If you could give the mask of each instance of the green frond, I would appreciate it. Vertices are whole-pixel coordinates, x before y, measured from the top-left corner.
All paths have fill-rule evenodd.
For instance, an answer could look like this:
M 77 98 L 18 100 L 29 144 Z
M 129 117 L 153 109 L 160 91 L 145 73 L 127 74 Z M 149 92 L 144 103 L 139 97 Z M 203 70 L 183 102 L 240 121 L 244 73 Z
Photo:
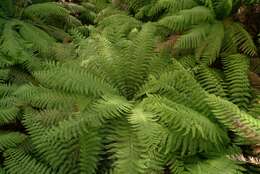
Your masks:
M 119 14 L 124 15 L 128 14 L 127 13 L 111 6 L 108 7 L 99 12 L 96 17 L 95 22 L 96 23 L 98 23 L 102 21 L 106 18 L 110 16 Z
M 213 24 L 212 25 L 210 28 L 209 34 L 205 40 L 205 41 L 200 44 L 198 49 L 196 51 L 196 55 L 200 60 L 201 63 L 208 65 L 210 65 L 215 62 L 215 60 L 219 57 L 222 46 L 222 44 L 224 37 L 224 27 L 222 23 L 218 22 L 217 22 Z
M 198 25 L 194 27 L 186 33 L 180 36 L 176 42 L 174 46 L 174 48 L 183 49 L 191 49 L 198 48 L 202 43 L 206 41 L 207 34 L 208 34 L 210 30 L 210 26 L 206 24 L 207 25 L 203 24 L 204 25 Z
M 12 20 L 8 22 L 5 25 L 2 35 L 1 39 L 1 43 L 0 48 L 1 48 L 1 52 L 8 57 L 12 57 L 12 61 L 18 62 L 22 62 L 26 60 L 30 60 L 32 57 L 32 53 L 25 51 L 33 46 L 27 43 L 29 42 L 24 41 L 15 30 L 18 28 L 19 28 L 19 23 L 16 22 L 18 21 Z
M 124 98 L 123 97 L 115 96 L 102 96 L 102 99 L 98 100 L 93 106 L 93 108 L 94 114 L 89 116 L 89 122 L 93 124 L 91 125 L 98 125 L 98 123 L 103 123 L 108 120 L 111 119 L 119 118 L 128 113 L 130 113 L 130 111 L 132 108 L 133 107 L 131 103 Z
M 252 100 L 251 104 L 248 109 L 248 113 L 258 119 L 260 119 L 260 96 L 258 95 Z
M 245 171 L 243 167 L 240 166 L 230 159 L 226 158 L 228 157 L 222 156 L 224 157 L 221 157 L 200 161 L 196 164 L 193 164 L 187 167 L 187 170 L 192 174 L 200 174 L 204 173 L 217 174 L 221 173 L 230 174 L 242 174 L 244 170 Z
M 24 85 L 19 88 L 14 94 L 14 95 L 24 103 L 24 102 L 38 108 L 58 109 L 60 109 L 69 110 L 73 108 L 76 103 L 76 97 L 60 91 L 52 90 L 42 87 L 36 87 L 32 85 Z
M 93 75 L 87 70 L 83 68 L 80 68 L 76 66 L 70 66 L 59 64 L 54 64 L 44 70 L 35 72 L 33 74 L 36 79 L 40 81 L 40 83 L 46 86 L 71 93 L 83 94 L 86 95 L 91 94 L 96 95 L 100 95 L 104 93 L 116 93 L 116 91 L 107 83 L 104 80 L 97 77 Z
M 245 54 L 252 56 L 256 54 L 256 47 L 253 40 L 252 39 L 251 35 L 246 31 L 240 23 L 232 23 L 231 25 L 227 26 L 232 31 L 231 35 L 232 33 L 231 37 L 233 41 L 239 49 L 240 50 Z
M 100 134 L 97 130 L 93 129 L 93 130 L 88 133 L 90 134 L 85 134 L 80 137 L 80 165 L 79 163 L 80 168 L 80 172 L 83 174 L 92 174 L 96 172 L 98 161 L 100 158 L 100 154 L 102 146 L 102 138 Z
M 178 59 L 178 63 L 179 61 L 180 63 L 185 69 L 190 70 L 196 67 L 198 62 L 194 56 L 183 56 L 185 57 L 180 57 L 182 58 Z
M 4 81 L 8 80 L 10 72 L 10 69 L 0 69 L 0 81 Z
M 142 106 L 138 106 L 132 110 L 132 114 L 130 114 L 128 120 L 130 124 L 132 124 L 133 129 L 135 130 L 138 137 L 145 145 L 147 151 L 153 151 L 158 148 L 160 148 L 164 145 L 162 143 L 166 141 L 168 135 L 168 131 L 159 124 L 157 122 L 156 115 L 143 109 Z
M 119 35 L 124 34 L 122 35 L 126 35 L 134 28 L 140 28 L 141 26 L 141 22 L 132 17 L 126 15 L 120 14 L 116 14 L 105 18 L 103 20 L 98 23 L 98 29 L 103 30 L 103 34 L 105 32 L 115 32 Z
M 4 13 L 0 15 L 1 17 L 1 15 L 6 16 L 11 16 L 13 15 L 15 10 L 14 5 L 15 5 L 12 1 L 8 0 L 2 0 L 0 4 L 0 12 L 1 10 L 0 14 L 1 13 L 3 12 Z
M 205 99 L 207 94 L 193 76 L 180 65 L 178 65 L 176 60 L 175 59 L 176 66 L 171 67 L 171 68 L 175 68 L 175 71 L 170 70 L 165 72 L 162 72 L 158 79 L 154 78 L 150 78 L 152 79 L 142 88 L 143 95 L 152 94 L 154 94 L 164 96 L 173 101 L 177 103 L 179 103 L 189 107 L 209 117 L 212 117 L 212 112 L 211 114 L 210 109 Z M 179 70 L 176 68 L 180 68 Z
M 180 11 L 180 10 L 189 9 L 197 5 L 195 1 L 191 0 L 158 0 L 155 4 L 150 7 L 149 10 L 148 16 L 154 16 L 158 15 L 161 11 L 165 11 L 166 9 L 166 12 L 170 11 L 172 13 Z
M 46 22 L 50 22 L 52 18 L 60 19 L 64 21 L 63 22 L 69 26 L 76 26 L 81 25 L 81 23 L 78 19 L 73 16 L 70 15 L 70 11 L 64 8 L 60 5 L 57 3 L 49 2 L 45 2 L 47 3 L 43 3 L 35 4 L 31 5 L 26 8 L 25 9 L 23 14 L 24 16 L 33 20 L 41 20 Z
M 209 68 L 205 66 L 200 66 L 197 71 L 196 76 L 196 77 L 198 81 L 205 90 L 212 94 L 214 94 L 221 97 L 225 97 L 226 95 L 225 89 L 223 85 L 224 81 L 223 80 L 221 81 L 214 71 L 214 70 Z
M 11 107 L 9 108 L 0 108 L 0 125 L 8 124 L 16 121 L 17 116 L 18 118 L 18 114 L 20 110 L 20 109 L 16 107 Z
M 45 174 L 55 174 L 51 169 L 51 168 L 44 164 L 39 162 L 38 160 L 27 154 L 21 150 L 19 149 L 9 149 L 4 154 L 6 159 L 4 164 L 5 164 L 4 170 L 5 169 L 8 173 L 12 173 L 17 174 L 17 173 L 22 174 L 34 173 Z
M 165 17 L 159 21 L 159 24 L 169 28 L 170 30 L 174 32 L 183 31 L 186 29 L 190 28 L 192 25 L 204 23 L 213 21 L 214 17 L 214 16 L 211 11 L 207 8 L 202 6 L 197 6 L 195 7 L 190 9 L 186 9 L 181 11 L 175 15 Z
M 214 114 L 218 119 L 218 120 L 231 130 L 241 137 L 246 139 L 251 142 L 259 143 L 260 137 L 260 120 L 256 119 L 250 115 L 240 110 L 237 106 L 232 103 L 228 101 L 212 95 L 207 99 L 212 108 L 212 110 Z
M 77 164 L 79 157 L 79 151 L 78 139 L 74 138 L 66 141 L 63 139 L 54 139 L 51 132 L 54 128 L 49 129 L 41 124 L 38 117 L 34 117 L 39 113 L 37 111 L 33 111 L 27 110 L 24 118 L 23 123 L 27 129 L 30 137 L 38 155 L 40 155 L 43 160 L 48 162 L 49 165 L 54 169 L 58 171 L 58 174 L 67 173 L 69 172 L 75 174 L 79 172 L 79 168 Z
M 24 40 L 32 44 L 35 51 L 38 51 L 44 55 L 48 55 L 48 52 L 52 46 L 55 42 L 55 39 L 51 37 L 45 32 L 34 26 L 28 23 L 19 22 L 20 26 L 19 33 Z
M 214 10 L 216 14 L 216 16 L 218 19 L 222 19 L 230 15 L 230 14 L 232 10 L 233 4 L 233 0 L 211 0 L 213 3 L 212 2 Z
M 129 174 L 144 173 L 146 168 L 145 164 L 147 160 L 145 158 L 145 153 L 143 148 L 144 144 L 140 142 L 137 136 L 132 130 L 130 125 L 126 122 L 118 121 L 116 125 L 114 125 L 112 133 L 110 137 L 108 137 L 109 139 L 112 143 L 107 146 L 108 149 L 109 147 L 109 152 L 112 153 L 111 159 L 115 160 L 112 167 L 113 167 L 113 173 L 116 174 L 127 173 Z
M 218 150 L 223 149 L 224 145 L 229 142 L 227 134 L 217 125 L 212 122 L 205 116 L 185 106 L 171 101 L 167 99 L 154 96 L 150 96 L 144 101 L 145 105 L 145 108 L 150 110 L 156 113 L 158 121 L 162 124 L 169 129 L 170 134 L 167 141 L 166 148 L 166 152 L 173 151 L 180 151 L 182 156 L 185 155 L 193 155 L 199 152 L 204 151 L 208 152 L 213 149 Z
M 7 149 L 11 148 L 15 148 L 16 146 L 20 144 L 26 139 L 26 135 L 18 132 L 2 132 L 1 130 L 0 135 L 0 151 L 2 152 Z
M 137 36 L 130 45 L 125 48 L 121 50 L 121 56 L 116 64 L 117 69 L 116 74 L 117 81 L 115 82 L 118 86 L 122 94 L 128 98 L 133 97 L 140 87 L 144 84 L 148 77 L 150 71 L 152 59 L 156 59 L 154 52 L 156 38 L 154 36 L 156 29 L 154 25 L 149 23 L 144 25 L 142 29 Z M 126 70 L 125 67 L 129 67 Z
M 236 104 L 241 108 L 246 109 L 249 103 L 249 101 L 251 97 L 250 89 L 250 85 L 248 77 L 248 71 L 249 65 L 248 58 L 244 55 L 238 54 L 234 54 L 236 55 L 232 55 L 225 57 L 223 57 L 222 60 L 224 66 L 225 80 L 226 78 L 227 87 L 228 97 L 230 101 Z

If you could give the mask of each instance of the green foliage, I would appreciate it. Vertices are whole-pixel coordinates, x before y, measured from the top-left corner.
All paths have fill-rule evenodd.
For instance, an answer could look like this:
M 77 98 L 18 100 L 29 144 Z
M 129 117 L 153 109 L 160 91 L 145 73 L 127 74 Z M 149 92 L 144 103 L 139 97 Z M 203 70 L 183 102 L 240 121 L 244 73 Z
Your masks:
M 250 36 L 240 23 L 235 22 L 230 18 L 238 2 L 218 0 L 158 0 L 148 1 L 126 0 L 109 2 L 105 0 L 88 0 L 77 4 L 64 2 L 60 3 L 48 2 L 28 4 L 22 1 L 17 11 L 12 11 L 12 4 L 9 4 L 10 9 L 2 9 L 3 5 L 8 5 L 7 0 L 0 3 L 1 18 L 0 27 L 1 40 L 0 45 L 0 144 L 1 156 L 0 173 L 17 174 L 37 173 L 64 174 L 162 174 L 166 173 L 179 174 L 197 174 L 216 173 L 238 174 L 246 172 L 247 166 L 237 162 L 231 157 L 243 153 L 243 145 L 258 146 L 260 139 L 259 100 L 250 86 L 248 75 L 249 64 L 248 57 L 256 54 L 256 48 Z M 172 49 L 159 49 L 164 39 L 173 34 Z M 64 40 L 63 45 L 56 40 Z M 82 24 L 91 24 L 87 27 Z M 173 58 L 172 53 L 177 56 Z

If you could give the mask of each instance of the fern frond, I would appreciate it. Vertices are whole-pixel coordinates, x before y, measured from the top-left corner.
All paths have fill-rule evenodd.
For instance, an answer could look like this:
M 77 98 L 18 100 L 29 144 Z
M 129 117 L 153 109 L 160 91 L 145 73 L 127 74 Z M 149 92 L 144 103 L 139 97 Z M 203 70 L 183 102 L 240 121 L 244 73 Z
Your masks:
M 199 47 L 196 51 L 197 57 L 200 58 L 201 63 L 208 65 L 210 65 L 215 62 L 215 60 L 219 57 L 222 46 L 222 44 L 224 37 L 224 27 L 222 23 L 218 22 L 217 22 L 213 24 L 212 25 L 210 28 L 209 34 L 203 43 L 201 43 Z
M 80 172 L 86 174 L 91 174 L 96 172 L 97 166 L 102 146 L 101 141 L 102 141 L 101 136 L 97 130 L 93 129 L 93 130 L 89 132 L 89 134 L 82 135 L 80 138 Z
M 164 96 L 173 101 L 177 103 L 179 103 L 189 107 L 209 117 L 212 117 L 212 113 L 210 112 L 210 108 L 205 100 L 206 96 L 206 92 L 203 89 L 196 81 L 192 75 L 188 72 L 175 60 L 176 66 L 171 67 L 171 68 L 175 68 L 175 72 L 170 70 L 162 73 L 161 74 L 158 78 L 159 79 L 152 79 L 143 87 L 142 92 L 147 95 L 148 94 L 154 94 Z
M 55 173 L 51 168 L 44 164 L 39 162 L 38 160 L 27 154 L 21 150 L 19 149 L 10 149 L 5 152 L 5 157 L 6 159 L 4 165 L 5 163 L 5 168 L 8 173 L 15 173 L 26 174 L 30 173 L 49 174 L 53 174 Z
M 118 124 L 114 126 L 111 136 L 109 139 L 112 143 L 107 146 L 108 149 L 109 147 L 109 152 L 113 154 L 111 158 L 115 160 L 112 167 L 113 167 L 113 173 L 127 173 L 131 174 L 138 173 L 144 173 L 146 167 L 145 164 L 146 160 L 145 159 L 143 147 L 145 145 L 140 142 L 139 142 L 138 138 L 134 132 L 132 132 L 130 125 L 126 122 L 121 121 L 121 120 L 116 123 Z
M 238 135 L 246 139 L 251 142 L 259 143 L 260 139 L 260 124 L 259 120 L 256 119 L 250 115 L 240 110 L 237 106 L 232 103 L 228 101 L 212 95 L 207 99 L 212 108 L 212 110 L 214 114 L 219 120 L 222 123 L 231 130 L 233 131 Z
M 19 24 L 16 20 L 12 20 L 8 22 L 5 25 L 1 39 L 1 50 L 6 56 L 11 57 L 13 61 L 21 63 L 23 61 L 32 59 L 32 53 L 28 52 L 27 49 L 33 47 L 25 41 L 19 35 L 15 30 L 18 26 L 19 29 Z
M 55 17 L 59 19 L 60 18 L 70 26 L 76 26 L 81 25 L 81 22 L 76 18 L 70 15 L 70 11 L 64 8 L 60 5 L 56 3 L 51 2 L 48 2 L 44 3 L 34 4 L 26 8 L 25 9 L 23 15 L 24 13 L 24 16 L 33 20 L 37 19 L 37 18 L 46 22 L 47 21 L 48 23 L 47 19 L 49 19 L 53 17 L 55 18 Z
M 161 124 L 170 129 L 171 134 L 169 135 L 166 150 L 167 152 L 172 151 L 180 151 L 182 155 L 191 155 L 201 151 L 210 151 L 212 147 L 223 149 L 224 145 L 229 141 L 227 136 L 221 128 L 212 122 L 207 118 L 199 113 L 185 106 L 178 104 L 167 99 L 154 96 L 155 97 L 151 96 L 146 99 L 146 108 L 151 110 L 157 114 L 158 119 Z
M 241 24 L 237 23 L 233 23 L 227 27 L 231 28 L 232 33 L 231 37 L 233 40 L 233 41 L 239 49 L 240 50 L 245 54 L 252 56 L 256 54 L 256 47 L 252 39 L 252 38 L 249 33 L 245 30 Z
M 117 71 L 115 75 L 117 79 L 116 83 L 122 94 L 128 98 L 132 98 L 139 89 L 145 82 L 147 80 L 149 71 L 150 71 L 152 59 L 156 59 L 154 52 L 156 38 L 154 36 L 156 30 L 155 26 L 149 23 L 144 25 L 142 30 L 138 34 L 131 44 L 125 48 L 121 52 L 121 57 L 116 64 Z M 129 67 L 126 70 L 125 67 Z
M 209 31 L 209 25 L 199 25 L 197 26 L 196 26 L 190 30 L 185 34 L 181 35 L 176 42 L 174 46 L 175 48 L 182 49 L 189 49 L 198 48 L 206 39 L 207 34 Z
M 27 136 L 24 134 L 17 132 L 0 132 L 0 151 L 2 152 L 7 149 L 11 148 L 15 148 L 16 146 L 20 144 L 25 140 Z
M 206 160 L 200 161 L 196 164 L 190 165 L 192 166 L 187 167 L 189 172 L 189 173 L 194 174 L 208 173 L 213 174 L 223 173 L 228 174 L 242 174 L 244 170 L 244 168 L 240 166 L 233 161 L 224 156 L 222 157 L 220 157 Z
M 15 122 L 17 117 L 18 117 L 18 112 L 19 114 L 20 109 L 16 107 L 13 107 L 9 108 L 0 108 L 0 125 L 7 124 L 14 122 Z
M 211 11 L 207 8 L 202 6 L 197 6 L 195 7 L 190 9 L 186 9 L 181 11 L 175 15 L 165 17 L 159 21 L 159 24 L 169 28 L 170 30 L 174 32 L 183 31 L 193 25 L 198 24 L 209 22 L 213 21 L 214 17 L 214 16 Z
M 200 66 L 198 69 L 196 76 L 198 80 L 198 81 L 202 86 L 205 90 L 212 94 L 214 94 L 221 97 L 225 97 L 226 95 L 226 93 L 223 84 L 224 83 L 223 80 L 221 82 L 214 71 L 213 73 L 213 70 L 205 66 Z
M 71 108 L 71 107 L 73 104 L 73 99 L 72 97 L 67 95 L 64 93 L 57 91 L 53 91 L 46 88 L 40 87 L 35 87 L 31 85 L 25 85 L 21 87 L 15 92 L 15 96 L 16 96 L 22 101 L 30 104 L 35 107 L 42 108 L 47 108 L 51 109 L 58 108 L 56 109 L 62 108 L 66 109 Z
M 114 89 L 107 83 L 102 79 L 96 77 L 89 72 L 85 69 L 81 68 L 79 68 L 76 66 L 69 66 L 58 64 L 54 65 L 51 65 L 50 68 L 45 69 L 47 70 L 38 71 L 33 74 L 35 78 L 39 80 L 43 85 L 61 90 L 72 93 L 84 94 L 86 95 L 91 94 L 96 95 L 100 95 L 105 92 L 116 93 L 115 89 Z
M 248 76 L 248 69 L 249 67 L 248 62 L 249 64 L 248 59 L 245 55 L 237 54 L 234 55 L 232 55 L 225 57 L 221 58 L 224 65 L 224 69 L 228 91 L 228 96 L 230 101 L 236 104 L 241 108 L 247 108 L 248 104 L 249 104 L 249 100 L 251 97 L 250 90 L 250 86 Z
M 155 4 L 150 7 L 149 11 L 148 16 L 154 16 L 158 15 L 161 11 L 166 11 L 166 12 L 170 11 L 172 13 L 180 11 L 180 10 L 189 9 L 197 5 L 195 1 L 191 0 L 158 0 Z

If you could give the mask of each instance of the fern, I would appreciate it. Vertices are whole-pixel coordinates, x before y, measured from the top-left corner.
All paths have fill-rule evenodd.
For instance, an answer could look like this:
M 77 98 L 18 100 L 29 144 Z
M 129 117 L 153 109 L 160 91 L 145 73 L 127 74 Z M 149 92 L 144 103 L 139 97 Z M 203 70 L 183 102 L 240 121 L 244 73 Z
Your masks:
M 236 54 L 238 55 L 231 55 L 222 59 L 223 61 L 225 74 L 228 87 L 229 99 L 240 107 L 243 108 L 247 108 L 251 96 L 250 92 L 250 88 L 247 71 L 248 73 L 248 61 L 246 57 L 247 56 Z

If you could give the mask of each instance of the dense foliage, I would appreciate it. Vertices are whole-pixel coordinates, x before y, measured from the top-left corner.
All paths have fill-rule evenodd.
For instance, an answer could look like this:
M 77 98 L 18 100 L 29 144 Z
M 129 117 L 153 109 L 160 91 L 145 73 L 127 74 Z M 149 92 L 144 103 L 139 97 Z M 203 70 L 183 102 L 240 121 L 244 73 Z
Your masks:
M 251 6 L 259 2 L 252 0 L 113 0 L 85 0 L 72 2 L 44 0 L 1 0 L 0 5 L 0 148 L 1 153 L 0 174 L 123 174 L 254 174 L 260 172 L 259 152 L 260 142 L 260 93 L 256 86 L 251 86 L 249 77 L 251 57 L 257 57 L 257 41 L 253 39 L 242 23 L 237 18 L 240 7 L 246 5 Z

